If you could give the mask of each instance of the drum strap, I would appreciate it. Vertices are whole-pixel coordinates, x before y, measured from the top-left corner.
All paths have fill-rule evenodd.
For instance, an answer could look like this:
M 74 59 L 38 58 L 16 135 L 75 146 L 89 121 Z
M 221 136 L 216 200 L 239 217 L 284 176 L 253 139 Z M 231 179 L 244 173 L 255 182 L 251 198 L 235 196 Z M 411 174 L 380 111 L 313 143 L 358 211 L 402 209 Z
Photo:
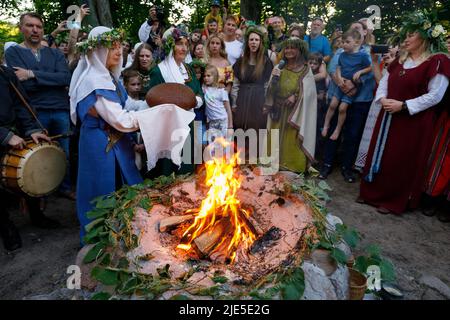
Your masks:
M 46 135 L 48 134 L 47 130 L 45 128 L 39 120 L 34 112 L 32 108 L 28 103 L 19 90 L 14 84 L 8 76 L 1 66 L 0 67 L 1 72 L 5 75 L 5 76 L 8 80 L 10 84 L 20 99 L 23 104 L 28 110 L 34 118 L 36 121 L 38 125 Z

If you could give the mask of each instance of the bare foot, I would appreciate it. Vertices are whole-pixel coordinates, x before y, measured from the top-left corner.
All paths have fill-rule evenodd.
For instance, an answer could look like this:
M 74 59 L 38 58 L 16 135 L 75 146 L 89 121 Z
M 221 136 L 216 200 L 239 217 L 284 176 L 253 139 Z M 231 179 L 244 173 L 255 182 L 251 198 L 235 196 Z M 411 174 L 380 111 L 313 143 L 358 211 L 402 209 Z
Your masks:
M 330 139 L 334 141 L 338 140 L 340 133 L 339 131 L 335 130 L 331 136 L 330 135 Z
M 328 134 L 329 127 L 324 127 L 321 134 L 322 134 L 322 137 L 326 138 Z

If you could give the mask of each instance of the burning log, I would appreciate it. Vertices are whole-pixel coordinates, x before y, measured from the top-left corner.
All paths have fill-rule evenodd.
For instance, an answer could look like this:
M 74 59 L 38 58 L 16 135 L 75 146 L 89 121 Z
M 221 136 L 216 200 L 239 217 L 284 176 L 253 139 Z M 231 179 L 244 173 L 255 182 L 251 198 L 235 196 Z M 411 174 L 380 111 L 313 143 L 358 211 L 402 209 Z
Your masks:
M 249 230 L 256 236 L 260 235 L 260 231 L 259 233 L 258 231 L 243 212 L 240 209 L 238 212 L 238 215 L 241 220 L 245 225 L 248 229 Z
M 161 232 L 165 232 L 170 229 L 174 228 L 183 223 L 191 220 L 194 219 L 194 215 L 184 215 L 180 216 L 172 216 L 164 219 L 160 221 L 159 227 L 159 231 Z
M 199 255 L 204 256 L 208 256 L 211 251 L 218 245 L 220 244 L 223 239 L 227 237 L 227 234 L 232 230 L 232 225 L 229 219 L 221 219 L 214 225 L 211 231 L 205 232 L 192 241 L 193 246 Z

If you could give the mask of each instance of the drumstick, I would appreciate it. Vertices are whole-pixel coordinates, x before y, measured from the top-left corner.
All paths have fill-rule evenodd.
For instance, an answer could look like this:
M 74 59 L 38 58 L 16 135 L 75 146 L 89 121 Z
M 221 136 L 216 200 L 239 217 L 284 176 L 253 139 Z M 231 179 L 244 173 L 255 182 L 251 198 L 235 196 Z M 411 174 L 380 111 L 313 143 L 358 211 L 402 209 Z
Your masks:
M 66 133 L 57 135 L 49 137 L 52 140 L 60 139 L 65 138 L 67 138 L 73 135 L 73 132 L 68 132 Z M 27 143 L 35 142 L 31 139 L 27 140 L 24 141 Z

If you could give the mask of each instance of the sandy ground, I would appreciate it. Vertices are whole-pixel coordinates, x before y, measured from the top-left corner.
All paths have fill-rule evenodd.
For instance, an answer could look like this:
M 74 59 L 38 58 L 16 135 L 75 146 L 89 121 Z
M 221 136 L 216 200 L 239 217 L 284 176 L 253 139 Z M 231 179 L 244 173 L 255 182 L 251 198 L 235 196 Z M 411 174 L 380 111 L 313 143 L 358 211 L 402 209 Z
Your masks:
M 384 255 L 395 264 L 399 284 L 407 299 L 450 299 L 450 224 L 443 224 L 435 218 L 428 218 L 417 212 L 412 212 L 399 216 L 384 216 L 379 214 L 371 207 L 354 203 L 358 193 L 359 184 L 348 184 L 344 182 L 339 172 L 334 172 L 327 181 L 334 190 L 330 193 L 333 199 L 329 205 L 330 212 L 342 218 L 344 222 L 360 231 L 364 237 L 362 246 L 372 243 L 380 246 Z M 30 225 L 28 217 L 20 214 L 17 209 L 11 209 L 11 217 L 19 228 L 23 241 L 23 248 L 12 253 L 6 253 L 1 245 L 0 256 L 0 299 L 22 299 L 27 297 L 50 293 L 66 286 L 67 268 L 74 263 L 79 248 L 78 227 L 74 202 L 61 198 L 51 197 L 48 202 L 47 215 L 61 221 L 63 228 L 52 231 L 40 230 Z

